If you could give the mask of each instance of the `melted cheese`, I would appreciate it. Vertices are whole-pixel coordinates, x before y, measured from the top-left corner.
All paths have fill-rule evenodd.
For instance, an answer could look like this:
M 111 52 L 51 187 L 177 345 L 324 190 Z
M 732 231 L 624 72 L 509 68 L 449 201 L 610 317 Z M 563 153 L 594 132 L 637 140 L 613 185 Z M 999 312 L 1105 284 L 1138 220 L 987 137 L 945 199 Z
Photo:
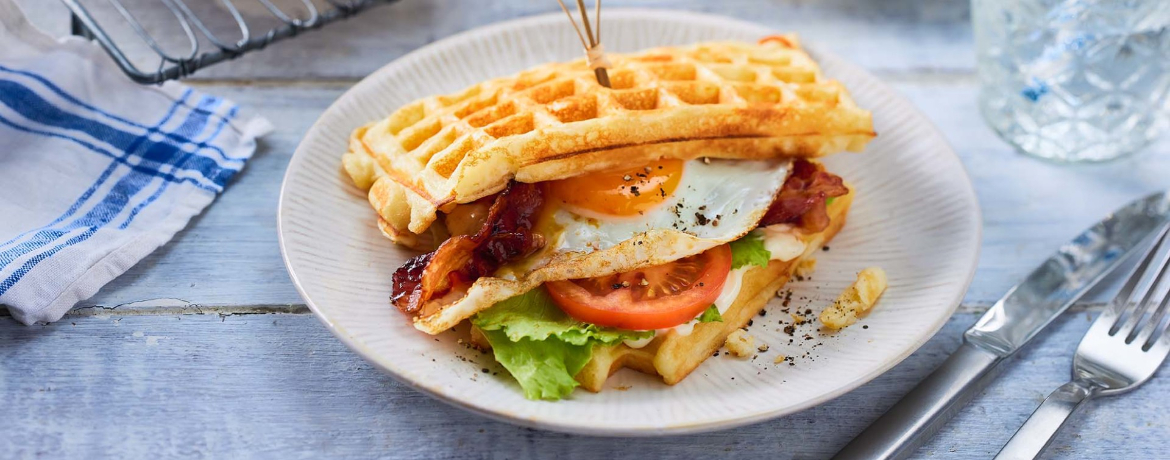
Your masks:
M 626 345 L 631 348 L 637 349 L 642 348 L 646 346 L 653 341 L 657 334 L 641 339 L 627 339 L 622 342 Z
M 737 298 L 742 286 L 742 279 L 749 267 L 745 266 L 731 271 L 728 276 L 722 288 L 720 295 L 715 299 L 714 304 L 721 315 L 727 312 Z
M 762 228 L 764 247 L 770 252 L 772 260 L 790 261 L 802 255 L 806 251 L 806 246 L 792 226 L 785 224 L 778 224 Z

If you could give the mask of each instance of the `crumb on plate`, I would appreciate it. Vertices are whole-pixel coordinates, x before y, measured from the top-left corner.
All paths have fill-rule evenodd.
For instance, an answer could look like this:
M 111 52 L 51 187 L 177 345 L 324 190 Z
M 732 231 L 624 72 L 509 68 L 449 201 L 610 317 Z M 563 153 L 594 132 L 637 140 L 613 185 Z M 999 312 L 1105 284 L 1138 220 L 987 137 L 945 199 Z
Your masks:
M 820 314 L 819 320 L 827 327 L 833 329 L 841 329 L 855 323 L 859 317 L 865 314 L 871 309 L 887 287 L 887 275 L 880 267 L 869 267 L 858 273 L 856 281 L 841 293 L 834 303 Z
M 737 329 L 727 336 L 725 343 L 726 347 L 730 353 L 738 357 L 747 357 L 753 355 L 755 350 L 754 337 L 748 334 L 742 329 Z

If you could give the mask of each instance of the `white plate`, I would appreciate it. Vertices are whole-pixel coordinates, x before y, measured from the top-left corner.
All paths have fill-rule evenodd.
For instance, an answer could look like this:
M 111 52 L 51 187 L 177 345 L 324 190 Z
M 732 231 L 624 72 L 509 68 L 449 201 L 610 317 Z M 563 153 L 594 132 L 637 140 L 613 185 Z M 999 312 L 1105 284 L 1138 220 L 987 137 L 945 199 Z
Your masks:
M 279 236 L 284 259 L 293 280 L 309 307 L 347 346 L 399 380 L 457 406 L 513 423 L 568 432 L 615 435 L 644 435 L 706 431 L 742 425 L 796 412 L 839 396 L 885 372 L 921 346 L 943 325 L 961 300 L 975 270 L 980 241 L 981 219 L 973 188 L 959 160 L 935 127 L 905 99 L 867 72 L 823 51 L 813 51 L 827 75 L 845 82 L 859 105 L 873 111 L 878 136 L 863 154 L 840 154 L 827 159 L 828 168 L 856 186 L 858 193 L 846 226 L 821 256 L 813 280 L 793 284 L 795 304 L 820 310 L 866 266 L 882 266 L 889 275 L 890 287 L 871 315 L 835 336 L 788 345 L 788 336 L 779 331 L 780 312 L 758 319 L 749 332 L 773 348 L 754 362 L 727 357 L 711 358 L 684 381 L 672 387 L 628 369 L 614 375 L 599 395 L 579 390 L 569 399 L 558 402 L 526 401 L 516 383 L 488 356 L 466 348 L 452 331 L 435 339 L 418 331 L 388 302 L 391 274 L 411 253 L 394 246 L 376 229 L 374 213 L 362 193 L 343 174 L 340 159 L 352 129 L 422 96 L 455 91 L 485 79 L 511 74 L 537 64 L 580 57 L 581 49 L 563 14 L 551 14 L 507 22 L 463 33 L 431 44 L 386 65 L 350 89 L 326 111 L 304 137 L 287 170 L 279 205 Z M 602 38 L 608 50 L 621 52 L 718 39 L 755 40 L 774 31 L 762 26 L 721 17 L 672 11 L 612 9 L 604 12 Z M 793 366 L 771 364 L 776 352 L 798 357 L 816 342 L 824 343 Z

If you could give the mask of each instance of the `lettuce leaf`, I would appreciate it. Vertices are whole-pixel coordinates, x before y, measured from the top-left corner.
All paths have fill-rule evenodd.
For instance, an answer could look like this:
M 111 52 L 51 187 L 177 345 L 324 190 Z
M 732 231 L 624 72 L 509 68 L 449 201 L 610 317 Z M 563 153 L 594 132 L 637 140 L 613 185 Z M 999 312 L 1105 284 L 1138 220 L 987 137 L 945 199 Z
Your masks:
M 531 399 L 559 400 L 571 393 L 578 383 L 573 376 L 582 369 L 591 358 L 593 344 L 575 345 L 558 339 L 534 340 L 523 338 L 518 341 L 512 341 L 505 332 L 498 330 L 483 330 L 484 334 L 491 345 L 496 358 L 521 385 L 526 398 Z
M 630 331 L 601 327 L 573 319 L 555 305 L 544 288 L 540 287 L 529 292 L 500 302 L 472 318 L 472 323 L 482 331 L 492 347 L 495 357 L 518 381 L 529 399 L 557 400 L 567 396 L 578 384 L 574 377 L 591 359 L 593 346 L 598 344 L 611 345 L 626 339 L 640 339 L 653 336 L 654 331 Z
M 712 322 L 723 322 L 723 319 L 716 305 L 713 304 L 701 314 L 696 320 L 701 323 Z
M 741 238 L 730 243 L 730 247 L 732 252 L 732 269 L 737 269 L 749 265 L 756 265 L 762 267 L 767 266 L 771 258 L 770 252 L 765 248 L 762 235 L 757 230 L 749 233 Z

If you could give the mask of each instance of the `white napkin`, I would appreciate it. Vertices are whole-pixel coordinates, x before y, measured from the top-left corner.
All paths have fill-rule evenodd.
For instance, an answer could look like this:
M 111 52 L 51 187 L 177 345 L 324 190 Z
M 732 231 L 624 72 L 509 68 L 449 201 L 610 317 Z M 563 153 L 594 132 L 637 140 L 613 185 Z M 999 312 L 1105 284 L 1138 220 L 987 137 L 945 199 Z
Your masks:
M 30 26 L 11 0 L 0 0 L 0 301 L 16 319 L 27 324 L 55 320 L 170 239 L 219 194 L 253 154 L 257 138 L 272 129 L 263 118 L 240 118 L 237 105 L 172 82 L 159 86 L 144 86 L 131 82 L 98 46 L 80 38 L 52 39 Z

